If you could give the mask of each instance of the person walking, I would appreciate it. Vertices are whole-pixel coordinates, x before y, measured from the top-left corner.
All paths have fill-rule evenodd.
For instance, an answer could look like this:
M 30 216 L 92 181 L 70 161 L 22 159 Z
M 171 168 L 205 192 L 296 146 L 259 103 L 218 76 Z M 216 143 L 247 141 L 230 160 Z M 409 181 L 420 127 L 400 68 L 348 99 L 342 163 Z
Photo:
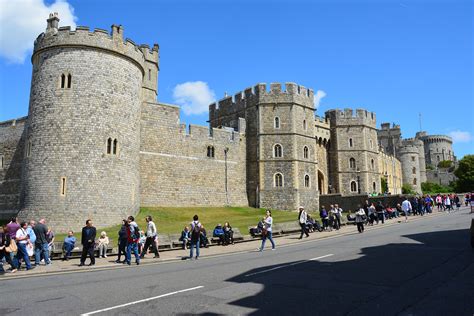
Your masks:
M 408 222 L 408 213 L 412 210 L 412 206 L 409 200 L 405 197 L 404 201 L 403 201 L 401 206 L 403 211 L 405 215 L 405 222 Z
M 122 255 L 126 258 L 126 249 L 128 241 L 127 232 L 127 220 L 123 219 L 121 228 L 120 229 L 118 233 L 118 255 L 117 259 L 114 263 L 126 263 L 126 260 L 122 261 L 120 260 Z
M 28 235 L 26 231 L 27 227 L 27 222 L 21 222 L 20 227 L 21 228 L 17 230 L 16 235 L 16 240 L 18 248 L 17 257 L 18 263 L 19 261 L 18 268 L 19 270 L 21 265 L 20 261 L 22 258 L 26 265 L 26 270 L 30 270 L 34 268 L 31 264 L 28 254 L 27 250 L 27 246 L 33 246 L 30 241 Z
M 300 239 L 301 239 L 305 233 L 306 237 L 309 237 L 309 235 L 306 224 L 307 218 L 307 213 L 301 205 L 299 208 L 299 222 L 301 229 L 301 234 L 299 238 Z
M 86 220 L 86 221 L 86 226 L 82 228 L 81 243 L 83 247 L 79 266 L 84 266 L 87 255 L 89 255 L 90 261 L 89 267 L 95 265 L 94 249 L 95 243 L 96 234 L 96 230 L 91 219 Z
M 6 226 L 7 229 L 11 239 L 15 239 L 16 237 L 16 233 L 19 228 L 20 230 L 20 226 L 17 222 L 17 218 L 16 217 L 12 217 L 10 221 Z
M 355 214 L 356 216 L 356 222 L 357 228 L 359 232 L 360 233 L 364 232 L 364 223 L 366 219 L 366 214 L 363 208 L 359 206 L 358 205 L 359 209 Z
M 328 229 L 329 223 L 329 218 L 327 210 L 326 211 L 325 206 L 322 206 L 320 212 L 320 217 L 322 221 L 323 225 L 323 229 L 326 230 Z
M 266 242 L 266 238 L 267 240 L 268 238 L 272 245 L 272 250 L 275 250 L 275 244 L 272 238 L 272 232 L 273 220 L 271 214 L 271 210 L 267 209 L 266 214 L 266 216 L 264 222 L 264 231 L 262 234 L 262 242 L 261 247 L 258 249 L 261 253 L 264 249 L 264 248 Z
M 126 264 L 131 265 L 131 254 L 133 250 L 133 252 L 136 260 L 136 264 L 139 265 L 140 263 L 140 256 L 138 250 L 138 244 L 140 237 L 140 232 L 138 226 L 134 220 L 134 216 L 129 216 L 127 220 L 128 223 L 127 228 L 127 241 L 126 260 Z
M 33 228 L 33 230 L 35 233 L 36 237 L 34 254 L 35 256 L 35 266 L 39 266 L 42 256 L 44 259 L 45 266 L 51 264 L 51 261 L 49 257 L 49 245 L 48 241 L 47 236 L 48 229 L 46 225 L 46 221 L 43 217 L 36 224 Z
M 335 204 L 335 208 L 334 206 L 335 211 L 334 216 L 335 214 L 336 225 L 336 229 L 339 230 L 341 226 L 341 222 L 342 212 L 343 212 L 342 208 L 340 208 L 338 204 Z
M 382 224 L 384 224 L 385 216 L 384 212 L 385 213 L 383 205 L 381 201 L 379 201 L 376 206 L 377 219 L 381 220 Z
M 14 273 L 17 272 L 17 268 L 18 264 L 16 257 L 12 251 L 11 252 L 11 247 L 12 243 L 15 243 L 15 241 L 11 239 L 9 232 L 8 234 L 8 229 L 5 224 L 5 226 L 0 226 L 0 261 L 4 261 L 3 260 L 4 257 L 6 261 L 11 266 L 10 271 L 10 273 Z M 1 267 L 4 269 L 4 266 Z
M 141 253 L 141 258 L 145 258 L 144 257 L 150 247 L 154 253 L 154 258 L 159 258 L 160 256 L 155 241 L 157 237 L 157 231 L 155 223 L 152 220 L 152 218 L 149 214 L 145 219 L 147 223 L 146 239 L 145 242 L 143 249 Z
M 195 259 L 197 260 L 198 259 L 200 255 L 200 250 L 199 252 L 200 247 L 200 243 L 201 233 L 202 226 L 198 219 L 198 215 L 193 215 L 193 220 L 190 224 L 191 229 L 191 233 L 190 252 L 189 259 L 193 259 L 193 251 L 195 247 L 196 249 L 196 255 Z

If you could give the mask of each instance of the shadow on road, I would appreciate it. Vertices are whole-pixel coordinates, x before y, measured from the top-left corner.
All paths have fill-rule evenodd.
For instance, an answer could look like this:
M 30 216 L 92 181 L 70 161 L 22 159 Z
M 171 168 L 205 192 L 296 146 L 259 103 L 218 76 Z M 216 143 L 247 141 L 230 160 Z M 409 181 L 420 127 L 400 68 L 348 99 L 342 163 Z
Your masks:
M 469 242 L 469 230 L 453 230 L 403 236 L 399 243 L 393 243 L 381 246 L 362 248 L 357 258 L 340 262 L 336 256 L 316 261 L 293 262 L 293 266 L 272 265 L 250 270 L 226 281 L 238 283 L 256 283 L 265 286 L 260 293 L 234 301 L 227 304 L 253 309 L 255 314 L 296 315 L 306 313 L 324 315 L 474 315 L 474 277 L 473 252 Z M 255 274 L 273 268 L 277 268 L 272 271 Z

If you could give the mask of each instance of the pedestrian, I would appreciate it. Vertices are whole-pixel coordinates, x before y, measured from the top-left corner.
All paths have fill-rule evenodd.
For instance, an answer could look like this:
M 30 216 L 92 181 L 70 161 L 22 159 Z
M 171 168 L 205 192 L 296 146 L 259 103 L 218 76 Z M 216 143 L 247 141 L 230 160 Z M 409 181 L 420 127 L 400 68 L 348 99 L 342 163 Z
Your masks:
M 15 241 L 11 239 L 10 235 L 8 231 L 8 227 L 6 226 L 0 226 L 0 261 L 3 261 L 3 257 L 10 266 L 10 273 L 16 273 L 18 264 L 16 257 L 16 255 L 12 248 L 17 248 Z
M 30 241 L 32 245 L 34 245 L 36 241 L 36 235 L 33 228 L 35 227 L 36 223 L 34 220 L 30 220 L 26 230 L 27 233 L 30 237 Z
M 84 266 L 87 255 L 89 255 L 90 261 L 89 267 L 95 265 L 94 249 L 95 243 L 96 234 L 96 230 L 91 219 L 86 220 L 86 221 L 86 226 L 82 228 L 81 243 L 83 247 L 79 266 Z
M 152 218 L 149 214 L 145 219 L 147 223 L 147 228 L 145 236 L 146 236 L 145 244 L 141 253 L 141 258 L 144 258 L 145 255 L 150 247 L 151 247 L 151 249 L 154 253 L 154 258 L 158 258 L 160 257 L 156 243 L 157 235 L 157 231 L 156 226 L 152 219 Z
M 446 210 L 450 213 L 452 209 L 451 204 L 452 204 L 451 199 L 449 195 L 447 195 L 445 201 L 444 200 Z
M 183 230 L 179 239 L 182 243 L 182 247 L 184 251 L 185 250 L 187 246 L 190 241 L 191 237 L 190 234 L 190 230 L 188 226 L 185 226 Z
M 403 202 L 402 203 L 401 208 L 402 206 L 402 211 L 404 212 L 405 216 L 405 222 L 409 221 L 408 220 L 408 215 L 412 209 L 412 206 L 409 200 L 405 197 Z
M 339 230 L 341 226 L 341 219 L 343 211 L 342 208 L 340 208 L 338 204 L 335 204 L 335 208 L 336 212 L 335 211 L 336 222 L 337 228 L 335 229 Z
M 48 230 L 46 236 L 48 244 L 48 257 L 51 258 L 51 255 L 55 248 L 54 242 L 55 240 L 55 234 L 51 228 L 52 227 L 48 227 Z
M 47 236 L 48 229 L 46 225 L 46 221 L 43 217 L 36 224 L 33 228 L 34 233 L 35 231 L 36 238 L 34 254 L 35 256 L 35 266 L 39 266 L 42 257 L 43 256 L 45 265 L 50 265 L 51 261 L 49 255 L 49 246 Z
M 12 217 L 10 221 L 6 226 L 7 229 L 11 239 L 15 239 L 16 237 L 16 233 L 20 226 L 17 222 L 17 218 L 16 217 Z
M 369 207 L 368 208 L 368 213 L 367 213 L 369 218 L 369 222 L 372 227 L 375 221 L 377 225 L 379 221 L 379 220 L 376 213 L 376 209 L 374 203 L 371 203 Z
M 268 238 L 272 245 L 272 250 L 275 250 L 275 244 L 272 237 L 272 232 L 273 220 L 271 214 L 271 210 L 267 208 L 266 212 L 266 216 L 264 222 L 264 233 L 262 233 L 262 242 L 261 247 L 258 249 L 261 253 L 264 249 L 264 248 L 266 240 Z
M 359 205 L 358 204 L 359 210 L 355 213 L 356 217 L 356 223 L 359 233 L 362 233 L 364 230 L 364 223 L 366 219 L 366 214 L 363 208 Z
M 323 229 L 326 230 L 328 229 L 329 223 L 329 219 L 327 209 L 326 211 L 325 206 L 322 206 L 320 212 L 320 217 L 322 221 L 323 225 Z
M 126 261 L 125 259 L 123 262 L 120 260 L 122 255 L 126 258 L 126 250 L 128 241 L 127 232 L 127 221 L 128 220 L 124 219 L 122 221 L 122 225 L 118 233 L 118 256 L 116 261 L 114 262 L 119 263 L 125 263 Z
M 31 264 L 28 254 L 27 247 L 33 247 L 29 239 L 29 237 L 26 231 L 27 227 L 27 222 L 21 222 L 20 227 L 17 231 L 16 234 L 16 240 L 18 248 L 17 257 L 17 259 L 19 263 L 18 265 L 18 269 L 20 269 L 20 264 L 21 266 L 20 260 L 22 259 L 25 263 L 27 271 L 28 270 L 30 270 L 34 268 Z
M 76 238 L 74 235 L 74 231 L 70 230 L 64 240 L 63 245 L 63 250 L 64 254 L 63 261 L 68 261 L 71 255 L 73 249 L 75 248 Z
M 129 216 L 127 220 L 128 223 L 127 228 L 127 237 L 126 260 L 126 264 L 131 265 L 131 253 L 133 252 L 135 257 L 136 263 L 138 266 L 140 263 L 140 255 L 138 251 L 138 244 L 140 237 L 140 231 L 137 224 L 136 223 L 133 216 Z
M 102 231 L 99 238 L 97 242 L 97 246 L 99 251 L 99 257 L 103 258 L 107 258 L 107 250 L 109 243 L 109 239 L 105 231 Z
M 299 222 L 301 229 L 301 233 L 299 239 L 302 239 L 303 235 L 305 234 L 307 238 L 309 235 L 306 223 L 307 219 L 307 213 L 301 205 L 299 208 Z
M 189 259 L 193 259 L 193 251 L 195 247 L 196 249 L 196 255 L 195 259 L 197 260 L 198 259 L 200 254 L 199 250 L 200 246 L 201 230 L 202 225 L 201 224 L 198 220 L 198 215 L 193 215 L 193 220 L 190 224 L 191 231 L 191 235 L 190 252 Z

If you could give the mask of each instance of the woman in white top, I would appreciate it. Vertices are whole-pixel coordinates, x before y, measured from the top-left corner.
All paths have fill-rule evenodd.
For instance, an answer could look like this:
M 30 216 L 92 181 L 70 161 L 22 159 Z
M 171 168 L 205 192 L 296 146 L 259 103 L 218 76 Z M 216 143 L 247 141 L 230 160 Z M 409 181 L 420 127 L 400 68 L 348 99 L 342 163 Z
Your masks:
M 266 215 L 264 222 L 264 229 L 262 233 L 262 243 L 260 248 L 258 249 L 260 252 L 263 251 L 267 237 L 269 239 L 272 245 L 272 250 L 275 250 L 275 244 L 272 238 L 272 230 L 273 220 L 271 216 L 271 211 L 267 208 Z
M 31 244 L 29 240 L 29 236 L 26 231 L 27 227 L 27 223 L 23 221 L 20 225 L 20 228 L 17 230 L 16 235 L 16 239 L 18 250 L 17 255 L 18 265 L 18 269 L 20 269 L 21 259 L 25 262 L 27 271 L 28 270 L 35 268 L 31 266 L 31 265 L 27 251 L 27 246 L 31 246 Z
M 359 206 L 359 210 L 356 213 L 356 223 L 359 233 L 362 233 L 364 230 L 364 223 L 366 219 L 366 215 L 364 209 Z

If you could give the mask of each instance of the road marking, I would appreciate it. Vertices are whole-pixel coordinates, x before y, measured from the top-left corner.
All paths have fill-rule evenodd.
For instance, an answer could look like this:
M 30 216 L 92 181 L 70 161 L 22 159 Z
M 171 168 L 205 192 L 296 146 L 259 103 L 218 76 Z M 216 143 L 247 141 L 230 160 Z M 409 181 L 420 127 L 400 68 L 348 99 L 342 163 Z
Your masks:
M 283 268 L 297 265 L 308 262 L 312 261 L 316 261 L 320 259 L 328 257 L 333 256 L 333 254 L 328 254 L 322 256 L 306 260 L 304 260 L 296 262 L 289 264 L 279 266 L 264 270 L 248 274 L 245 275 L 245 277 L 253 276 L 256 275 L 273 271 L 279 269 Z
M 81 316 L 86 316 L 95 314 L 111 310 L 128 306 L 145 302 L 173 295 L 180 293 L 186 292 L 202 288 L 205 286 L 198 286 L 196 287 L 190 288 L 176 291 L 149 298 L 136 301 L 111 307 L 91 312 L 87 313 L 81 314 Z

